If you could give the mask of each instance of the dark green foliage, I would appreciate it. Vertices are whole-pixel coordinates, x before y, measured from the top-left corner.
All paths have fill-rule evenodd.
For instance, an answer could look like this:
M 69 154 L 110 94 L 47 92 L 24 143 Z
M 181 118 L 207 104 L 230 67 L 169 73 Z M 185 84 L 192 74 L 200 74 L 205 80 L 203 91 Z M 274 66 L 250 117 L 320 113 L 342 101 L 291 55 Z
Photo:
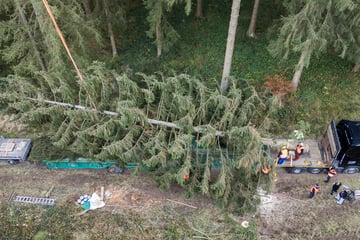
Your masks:
M 246 81 L 233 79 L 227 95 L 221 95 L 218 90 L 213 90 L 197 79 L 185 74 L 168 77 L 161 74 L 153 75 L 138 74 L 142 81 L 142 89 L 125 74 L 121 75 L 108 70 L 100 62 L 89 66 L 85 74 L 86 80 L 82 86 L 86 91 L 80 91 L 76 99 L 69 102 L 78 102 L 88 109 L 66 108 L 42 102 L 42 98 L 30 99 L 26 97 L 38 94 L 34 87 L 28 89 L 17 96 L 9 106 L 15 111 L 23 112 L 22 118 L 34 126 L 44 125 L 48 126 L 48 135 L 56 147 L 70 150 L 86 157 L 104 160 L 111 159 L 119 159 L 119 164 L 135 163 L 155 170 L 159 166 L 168 168 L 170 175 L 166 172 L 161 184 L 165 186 L 174 181 L 194 191 L 198 191 L 222 199 L 226 203 L 232 191 L 233 172 L 245 168 L 247 175 L 242 178 L 246 183 L 246 178 L 259 171 L 264 161 L 260 147 L 260 133 L 268 130 L 271 125 L 271 116 L 276 108 L 276 98 L 267 92 L 259 93 Z M 210 170 L 215 161 L 219 162 L 222 166 L 219 176 L 212 183 Z M 49 85 L 50 89 L 57 91 L 56 95 L 62 100 L 72 97 L 67 92 Z M 194 146 L 194 139 L 209 157 L 201 157 Z M 165 124 L 151 124 L 150 119 L 165 121 Z M 189 184 L 185 184 L 184 175 L 191 175 Z M 110 115 L 100 112 L 103 109 L 117 114 Z M 223 131 L 226 136 L 218 137 L 216 131 Z M 167 123 L 177 124 L 177 128 L 169 127 Z M 91 109 L 93 104 L 99 108 L 95 111 Z M 15 81 L 11 89 L 17 90 Z M 53 99 L 48 95 L 47 100 Z M 224 145 L 227 149 L 223 150 Z

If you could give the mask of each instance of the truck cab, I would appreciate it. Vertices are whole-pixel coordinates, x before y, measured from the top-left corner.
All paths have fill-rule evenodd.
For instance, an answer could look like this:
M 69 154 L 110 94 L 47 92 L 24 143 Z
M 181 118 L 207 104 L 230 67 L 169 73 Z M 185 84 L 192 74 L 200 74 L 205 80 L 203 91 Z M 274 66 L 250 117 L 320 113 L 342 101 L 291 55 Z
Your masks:
M 355 173 L 359 172 L 360 168 L 360 121 L 341 120 L 336 126 L 336 133 L 335 140 L 337 141 L 335 150 L 333 151 L 335 154 L 333 158 L 333 165 L 341 172 L 351 173 Z

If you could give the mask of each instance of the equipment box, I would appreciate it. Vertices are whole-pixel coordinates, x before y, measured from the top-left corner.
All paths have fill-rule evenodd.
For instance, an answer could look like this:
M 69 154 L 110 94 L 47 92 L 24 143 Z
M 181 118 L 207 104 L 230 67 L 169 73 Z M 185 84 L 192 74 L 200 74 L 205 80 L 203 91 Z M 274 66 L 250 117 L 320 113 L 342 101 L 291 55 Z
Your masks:
M 14 138 L 4 138 L 0 136 L 0 160 L 7 160 L 10 164 L 14 164 L 18 162 L 26 161 L 31 149 L 32 145 L 32 140 L 30 139 Z

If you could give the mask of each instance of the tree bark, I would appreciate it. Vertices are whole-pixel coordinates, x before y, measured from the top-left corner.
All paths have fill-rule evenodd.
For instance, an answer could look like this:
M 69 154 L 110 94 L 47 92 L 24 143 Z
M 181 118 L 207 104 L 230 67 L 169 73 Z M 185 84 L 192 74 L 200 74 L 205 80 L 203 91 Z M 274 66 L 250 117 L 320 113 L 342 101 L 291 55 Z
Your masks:
M 21 21 L 22 21 L 24 25 L 28 36 L 30 40 L 34 50 L 37 60 L 42 71 L 47 71 L 47 69 L 43 59 L 39 50 L 36 44 L 36 42 L 32 33 L 30 30 L 28 22 L 23 10 L 19 3 L 16 0 L 16 4 L 20 15 Z
M 255 0 L 254 3 L 252 14 L 251 20 L 249 26 L 247 33 L 247 36 L 251 38 L 254 38 L 255 36 L 255 32 L 257 16 L 260 0 Z
M 79 105 L 75 105 L 67 103 L 54 101 L 46 100 L 42 99 L 30 98 L 28 99 L 38 102 L 43 102 L 52 105 L 56 105 L 86 111 L 90 111 L 112 116 L 118 116 L 119 114 L 120 113 L 109 111 L 99 111 L 95 108 L 90 108 L 85 106 Z M 154 125 L 166 126 L 166 127 L 178 129 L 183 129 L 178 125 L 174 123 L 159 120 L 151 119 L 147 119 L 147 122 Z M 223 137 L 225 136 L 225 132 L 220 131 L 216 130 L 215 135 L 216 136 Z M 200 133 L 203 129 L 200 127 L 194 127 L 194 131 Z
M 232 62 L 232 58 L 234 49 L 234 45 L 236 34 L 238 19 L 240 7 L 241 0 L 233 0 L 230 20 L 228 33 L 226 49 L 223 71 L 220 89 L 222 94 L 223 93 L 228 90 L 228 79 L 230 75 L 231 66 Z
M 36 16 L 36 20 L 39 26 L 40 31 L 43 37 L 45 43 L 47 47 L 49 52 L 51 51 L 52 47 L 52 45 L 47 38 L 45 23 L 46 25 L 45 17 L 44 19 L 45 14 L 44 12 L 40 12 L 40 10 L 38 4 L 40 4 L 41 3 L 37 3 L 35 0 L 31 0 L 31 2 L 34 12 Z
M 303 50 L 300 57 L 297 65 L 297 69 L 294 74 L 292 80 L 292 85 L 293 91 L 296 91 L 298 87 L 298 83 L 299 84 L 303 69 L 305 64 L 305 60 L 308 56 L 310 52 L 310 50 L 308 49 L 304 49 L 306 50 Z
M 91 14 L 92 13 L 90 5 L 90 1 L 88 0 L 84 0 L 82 1 L 82 5 L 83 5 L 86 16 L 89 17 Z
M 118 55 L 117 50 L 115 39 L 115 37 L 112 29 L 112 25 L 110 20 L 108 7 L 107 2 L 107 0 L 104 0 L 104 9 L 108 25 L 108 30 L 110 41 L 111 46 L 112 50 L 112 56 L 114 57 Z
M 360 64 L 355 64 L 352 70 L 352 72 L 358 72 L 360 69 Z
M 197 0 L 196 11 L 196 17 L 199 18 L 203 17 L 203 13 L 202 0 Z
M 161 23 L 161 16 L 159 16 L 156 25 L 156 37 L 157 53 L 157 57 L 160 57 L 162 53 L 162 40 Z

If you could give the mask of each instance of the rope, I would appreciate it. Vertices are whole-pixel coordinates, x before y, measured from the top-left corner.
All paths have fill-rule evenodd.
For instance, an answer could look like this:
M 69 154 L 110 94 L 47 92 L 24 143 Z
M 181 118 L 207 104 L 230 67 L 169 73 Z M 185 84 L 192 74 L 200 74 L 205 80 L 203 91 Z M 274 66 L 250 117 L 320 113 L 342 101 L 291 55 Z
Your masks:
M 73 65 L 80 80 L 80 82 L 84 82 L 82 75 L 70 51 L 59 27 L 58 26 L 54 16 L 48 3 L 47 0 L 42 0 L 43 3 L 49 15 L 51 20 L 60 39 L 71 61 Z M 89 95 L 88 96 L 90 99 L 91 103 L 95 109 L 97 108 Z

